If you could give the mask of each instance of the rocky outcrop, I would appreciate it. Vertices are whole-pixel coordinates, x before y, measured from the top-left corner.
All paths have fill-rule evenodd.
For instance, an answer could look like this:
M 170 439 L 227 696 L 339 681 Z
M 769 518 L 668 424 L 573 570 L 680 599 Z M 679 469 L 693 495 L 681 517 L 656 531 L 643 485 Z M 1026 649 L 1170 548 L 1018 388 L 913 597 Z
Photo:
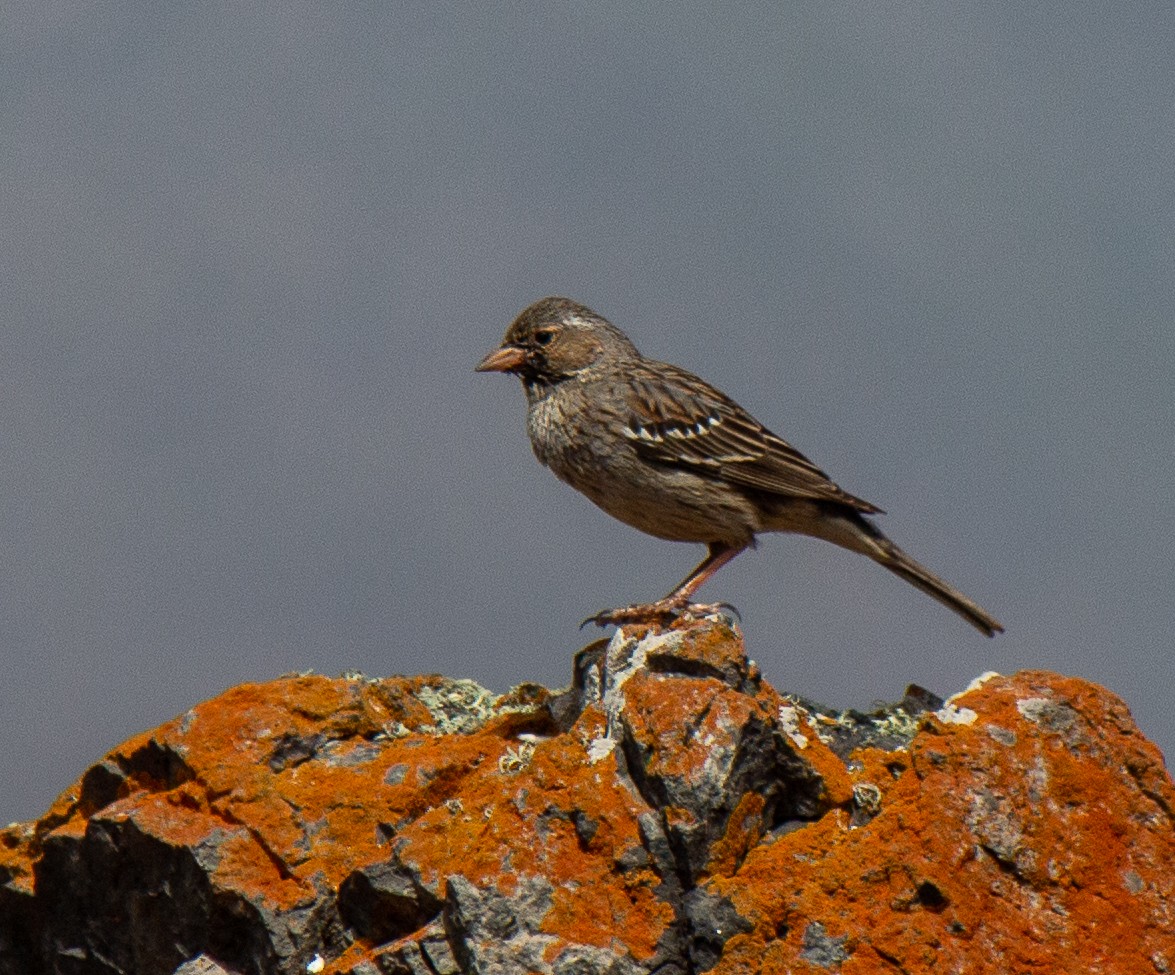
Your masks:
M 499 698 L 470 682 L 444 679 L 297 676 L 236 688 L 115 749 L 37 820 L 0 833 L 0 973 L 440 975 L 459 972 L 627 975 L 641 973 L 1107 972 L 1146 975 L 1175 971 L 1175 792 L 1158 751 L 1139 734 L 1122 702 L 1095 685 L 1042 672 L 985 677 L 946 703 L 914 687 L 899 704 L 868 714 L 827 712 L 773 690 L 746 659 L 740 636 L 722 621 L 708 620 L 661 632 L 628 629 L 579 653 L 571 687 L 559 693 L 527 684 Z

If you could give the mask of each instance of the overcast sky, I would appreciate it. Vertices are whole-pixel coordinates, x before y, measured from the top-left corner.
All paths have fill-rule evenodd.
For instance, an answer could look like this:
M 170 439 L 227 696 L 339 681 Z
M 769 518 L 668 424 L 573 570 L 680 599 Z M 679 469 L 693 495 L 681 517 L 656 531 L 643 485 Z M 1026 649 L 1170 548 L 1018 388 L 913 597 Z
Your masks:
M 899 698 L 909 681 L 949 695 L 986 670 L 1049 669 L 1100 681 L 1125 699 L 1145 732 L 1169 753 L 1175 745 L 1175 503 L 1175 58 L 1175 10 L 1168 4 L 968 2 L 534 3 L 167 4 L 13 0 L 0 6 L 0 307 L 5 345 L 0 361 L 0 655 L 0 820 L 32 818 L 110 747 L 235 684 L 290 672 L 445 673 L 504 690 L 523 680 L 565 685 L 586 614 L 666 593 L 702 555 L 701 547 L 656 541 L 610 519 L 538 466 L 525 439 L 523 394 L 514 378 L 472 372 L 520 309 L 543 294 L 568 294 L 607 315 L 647 353 L 686 366 L 723 388 L 852 491 L 889 511 L 880 523 L 897 542 L 1002 619 L 1008 634 L 988 641 L 937 604 L 866 560 L 812 540 L 769 535 L 702 591 L 739 607 L 749 650 L 774 686 L 843 707 Z

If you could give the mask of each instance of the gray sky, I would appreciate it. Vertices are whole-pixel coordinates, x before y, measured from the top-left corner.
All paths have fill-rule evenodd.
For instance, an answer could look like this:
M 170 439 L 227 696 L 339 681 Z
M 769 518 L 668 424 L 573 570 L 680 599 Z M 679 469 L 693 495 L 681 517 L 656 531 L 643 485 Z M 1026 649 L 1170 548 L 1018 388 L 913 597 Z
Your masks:
M 1169 753 L 1175 743 L 1170 691 L 1175 682 L 1175 448 L 1175 69 L 1171 5 L 995 2 L 661 4 L 643 3 L 102 4 L 39 0 L 0 7 L 0 313 L 3 317 L 0 609 L 0 820 L 32 818 L 107 748 L 236 683 L 300 670 L 467 675 L 501 691 L 523 680 L 565 684 L 584 615 L 668 591 L 702 555 L 700 547 L 655 541 L 611 520 L 540 467 L 528 451 L 518 382 L 471 372 L 523 305 L 552 292 L 583 300 L 624 328 L 646 353 L 681 364 L 719 385 L 853 492 L 888 510 L 881 524 L 901 545 L 1004 620 L 1009 633 L 991 641 L 872 563 L 813 540 L 773 536 L 718 575 L 702 594 L 739 606 L 750 652 L 775 686 L 845 707 L 898 698 L 909 681 L 949 694 L 983 671 L 1046 668 L 1097 680 L 1123 696 L 1146 732 Z

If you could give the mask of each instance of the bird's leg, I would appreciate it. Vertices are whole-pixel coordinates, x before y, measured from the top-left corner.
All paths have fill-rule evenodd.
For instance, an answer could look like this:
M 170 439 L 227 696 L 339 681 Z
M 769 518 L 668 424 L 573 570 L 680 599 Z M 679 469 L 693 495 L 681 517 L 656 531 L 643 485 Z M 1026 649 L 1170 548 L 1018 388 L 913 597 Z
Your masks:
M 722 567 L 744 551 L 747 546 L 733 546 L 720 543 L 711 543 L 708 547 L 708 554 L 687 576 L 681 583 L 664 598 L 653 603 L 636 605 L 614 610 L 606 610 L 584 621 L 584 625 L 590 622 L 600 626 L 613 624 L 666 622 L 685 614 L 702 616 L 721 611 L 729 607 L 724 604 L 692 604 L 691 599 L 700 587 Z
M 718 543 L 711 543 L 708 547 L 708 554 L 670 594 L 660 601 L 686 605 L 701 586 L 722 567 L 731 561 L 748 546 L 737 547 Z

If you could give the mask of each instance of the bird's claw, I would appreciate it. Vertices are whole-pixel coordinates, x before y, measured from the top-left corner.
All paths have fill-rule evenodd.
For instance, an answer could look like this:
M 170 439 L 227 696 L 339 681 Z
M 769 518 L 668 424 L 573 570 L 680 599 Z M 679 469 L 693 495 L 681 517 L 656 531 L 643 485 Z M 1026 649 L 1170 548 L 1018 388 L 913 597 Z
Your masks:
M 721 602 L 705 607 L 713 611 L 705 615 L 710 615 L 717 613 L 729 617 L 732 622 L 736 622 L 741 625 L 742 621 L 741 614 L 735 606 L 727 602 Z
M 584 619 L 580 625 L 580 630 L 592 623 L 602 628 L 610 625 L 667 623 L 681 615 L 682 609 L 663 606 L 660 602 L 650 604 L 641 604 L 603 611 Z
M 602 627 L 613 625 L 621 626 L 627 624 L 661 625 L 670 624 L 680 619 L 699 619 L 717 614 L 730 615 L 741 624 L 741 617 L 736 608 L 729 603 L 697 604 L 678 599 L 663 599 L 653 603 L 633 605 L 616 609 L 602 611 L 585 619 L 580 625 L 581 630 L 590 623 Z

